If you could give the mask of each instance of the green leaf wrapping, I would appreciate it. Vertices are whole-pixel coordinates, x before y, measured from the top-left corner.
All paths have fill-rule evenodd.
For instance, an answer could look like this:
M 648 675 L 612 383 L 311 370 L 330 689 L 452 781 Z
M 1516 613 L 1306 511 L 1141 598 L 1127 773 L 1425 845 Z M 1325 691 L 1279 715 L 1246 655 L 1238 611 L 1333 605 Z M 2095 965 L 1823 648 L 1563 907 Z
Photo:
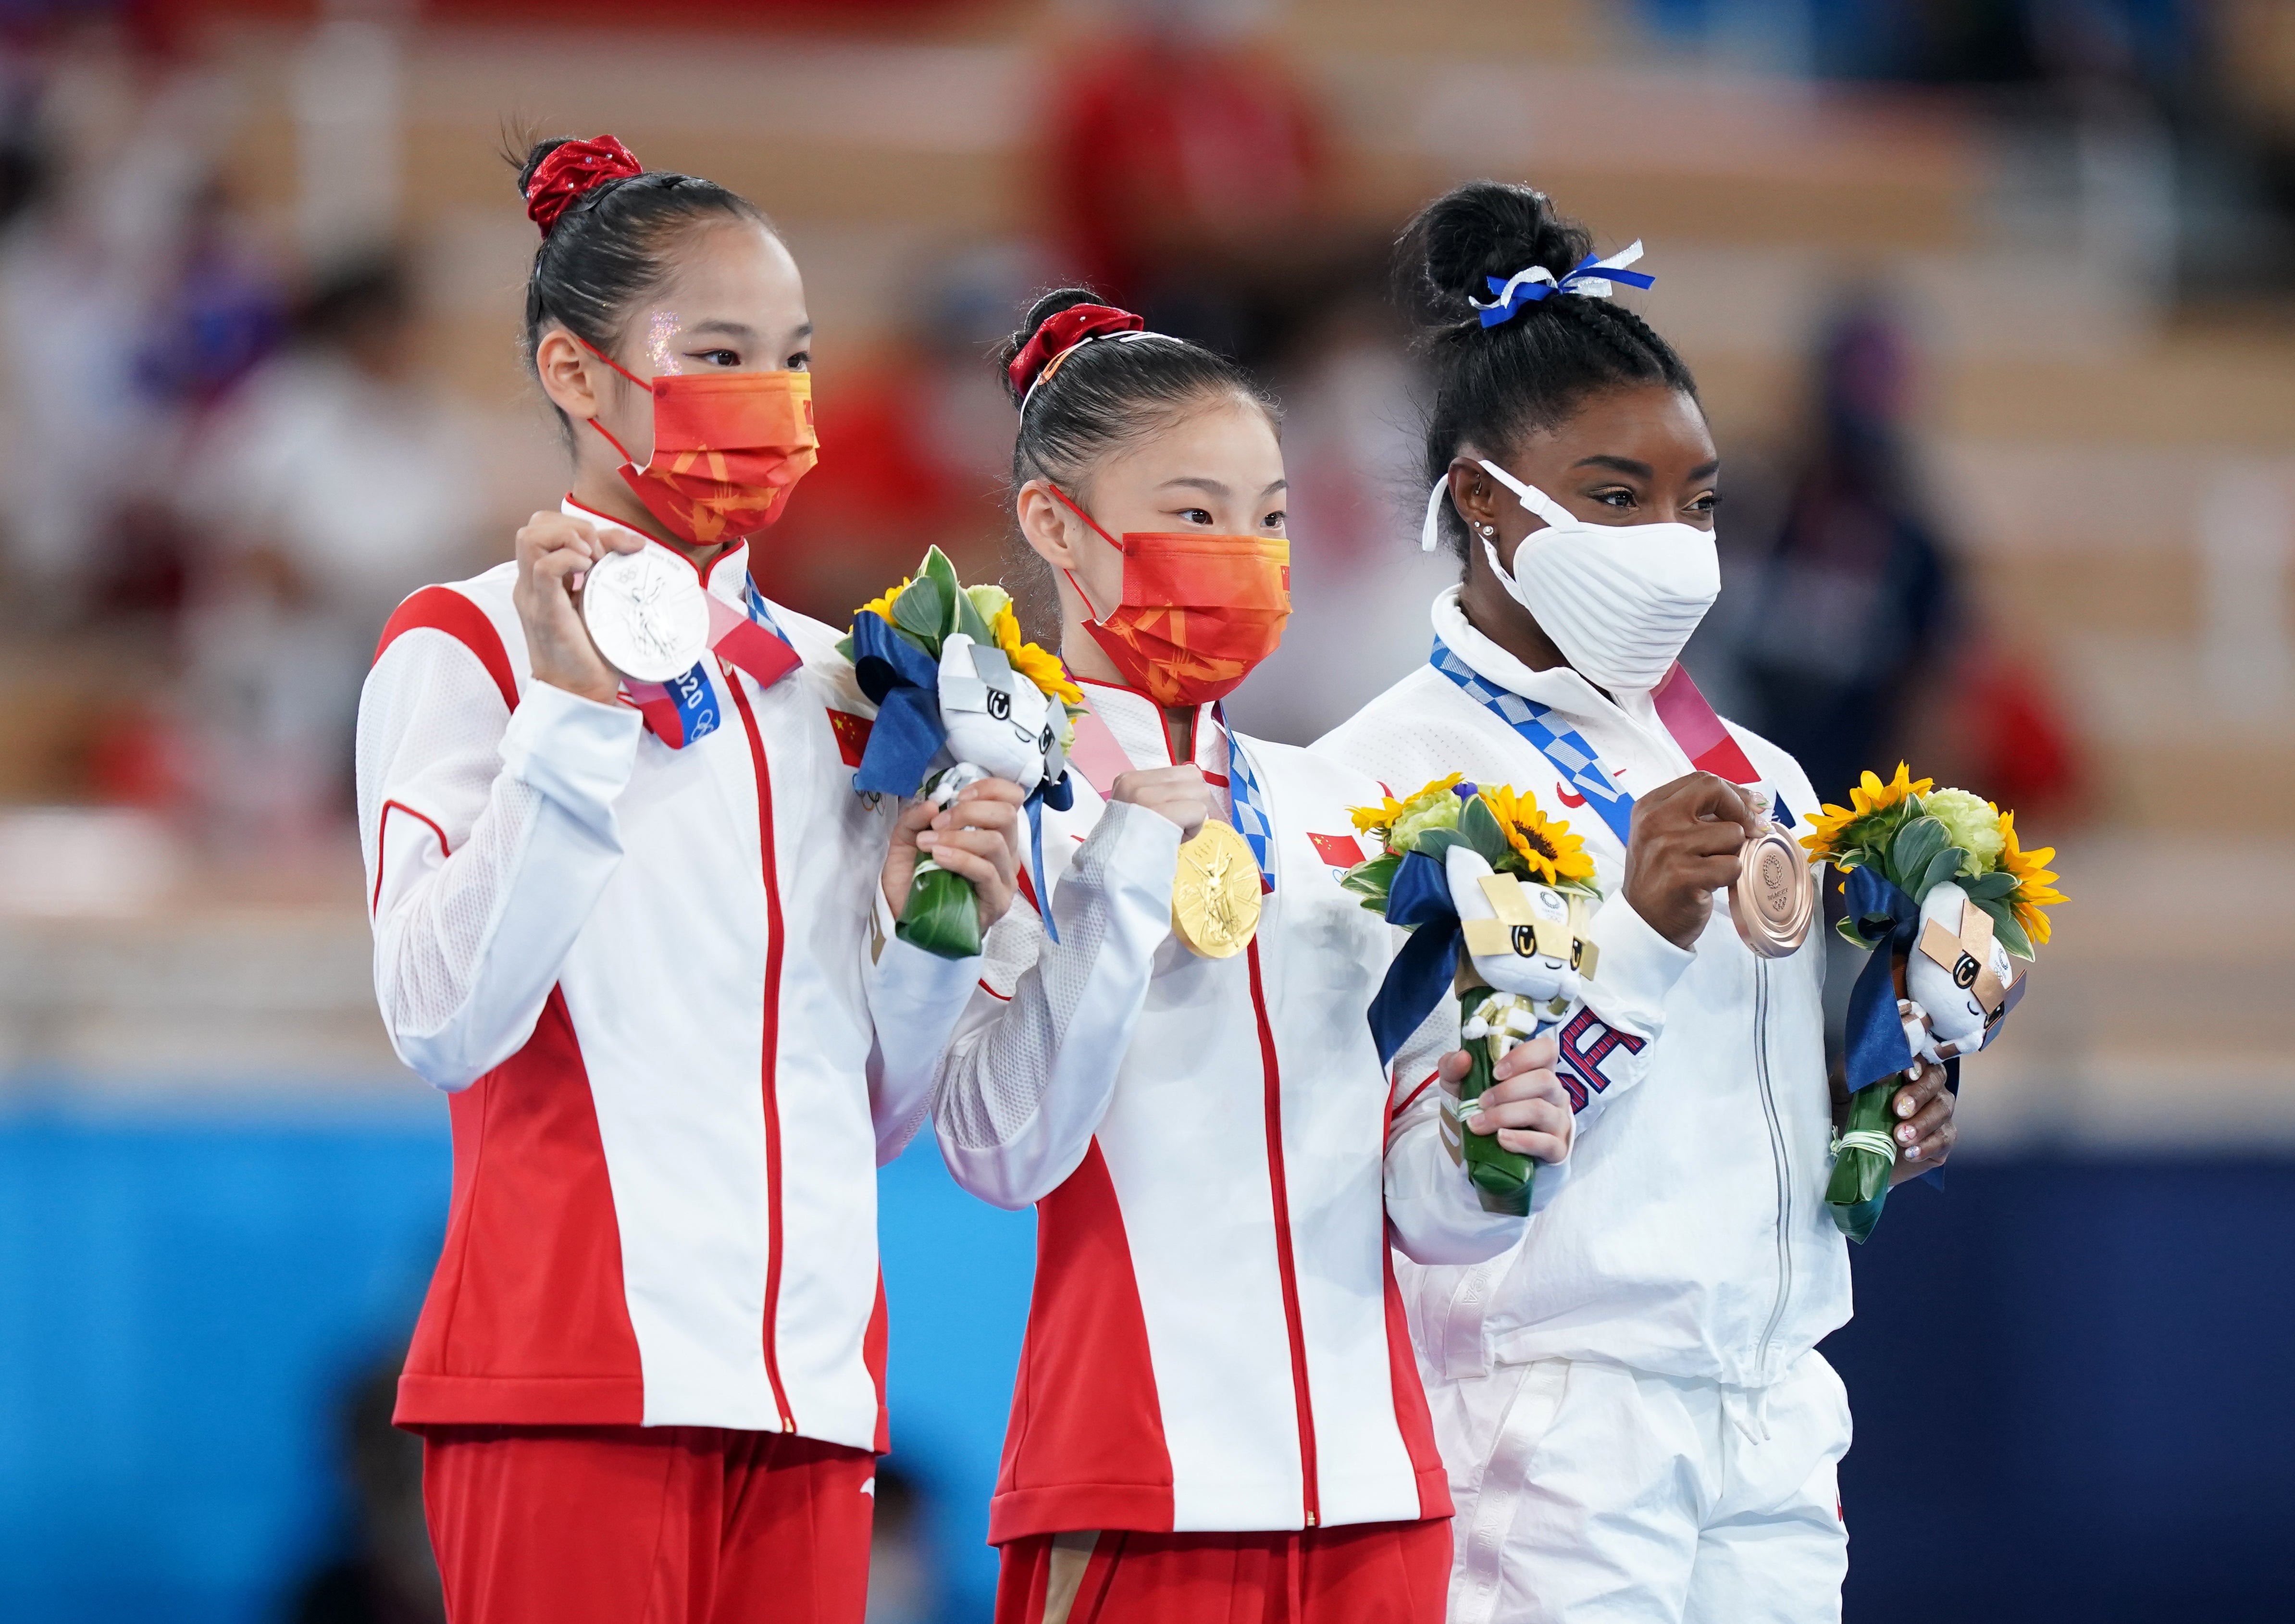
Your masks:
M 1889 845 L 1886 867 L 1888 877 L 1918 903 L 1923 896 L 1919 885 L 1933 860 L 1950 845 L 1949 831 L 1940 820 L 1924 816 L 1913 819 L 1898 832 Z
M 1956 878 L 1964 864 L 1971 861 L 1970 854 L 1963 848 L 1948 845 L 1932 858 L 1926 869 L 1920 878 L 1915 896 L 1923 897 L 1938 884 Z
M 902 940 L 943 959 L 958 959 L 974 956 L 982 950 L 975 886 L 969 881 L 926 860 L 919 864 L 895 932 Z
M 1895 1159 L 1868 1149 L 1844 1147 L 1838 1154 L 1829 1179 L 1825 1197 L 1828 1212 L 1842 1232 L 1853 1241 L 1864 1243 L 1877 1224 L 1885 1201 Z M 1899 1078 L 1870 1084 L 1852 1096 L 1847 1127 L 1891 1134 L 1894 1122 L 1893 1102 L 1904 1081 Z
M 1482 797 L 1477 796 L 1466 803 L 1459 818 L 1457 834 L 1494 868 L 1512 849 L 1503 830 Z
M 1401 854 L 1388 853 L 1349 869 L 1340 880 L 1342 887 L 1371 901 L 1382 913 L 1395 874 L 1402 860 Z
M 1531 1157 L 1501 1147 L 1494 1134 L 1476 1133 L 1461 1121 L 1461 1153 L 1468 1175 L 1484 1211 L 1525 1217 L 1529 1212 L 1537 1164 Z M 1469 1041 L 1466 1046 L 1472 1064 L 1460 1089 L 1461 1110 L 1493 1085 L 1492 1039 Z M 1461 1024 L 1470 1020 L 1482 1004 L 1495 995 L 1490 988 L 1478 986 L 1463 994 L 1460 1000 Z
M 2005 898 L 2016 888 L 2018 882 L 2015 876 L 2004 871 L 1996 870 L 1962 882 L 1964 890 L 1971 899 L 1980 903 Z
M 980 615 L 969 594 L 962 590 L 951 594 L 956 612 L 956 624 L 952 629 L 968 634 L 977 644 L 994 647 L 994 640 L 988 624 Z
M 1447 865 L 1447 853 L 1452 846 L 1464 845 L 1472 849 L 1472 842 L 1466 839 L 1458 829 L 1437 828 L 1421 831 L 1416 837 L 1411 849 L 1429 858 L 1439 865 Z
M 936 660 L 950 617 L 949 589 L 928 575 L 920 574 L 893 602 L 893 616 L 897 627 L 921 641 Z
M 2011 955 L 2029 961 L 2034 958 L 2034 949 L 2024 928 L 2002 904 L 2003 913 L 1994 918 L 1995 937 Z

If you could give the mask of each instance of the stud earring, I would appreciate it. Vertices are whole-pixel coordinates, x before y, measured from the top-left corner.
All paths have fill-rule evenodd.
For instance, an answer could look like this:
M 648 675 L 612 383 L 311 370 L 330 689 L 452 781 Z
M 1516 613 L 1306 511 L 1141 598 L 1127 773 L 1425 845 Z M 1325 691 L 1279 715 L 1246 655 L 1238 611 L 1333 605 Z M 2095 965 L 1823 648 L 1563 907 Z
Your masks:
M 1483 524 L 1478 526 L 1481 535 L 1486 539 L 1494 538 L 1496 533 L 1494 526 Z

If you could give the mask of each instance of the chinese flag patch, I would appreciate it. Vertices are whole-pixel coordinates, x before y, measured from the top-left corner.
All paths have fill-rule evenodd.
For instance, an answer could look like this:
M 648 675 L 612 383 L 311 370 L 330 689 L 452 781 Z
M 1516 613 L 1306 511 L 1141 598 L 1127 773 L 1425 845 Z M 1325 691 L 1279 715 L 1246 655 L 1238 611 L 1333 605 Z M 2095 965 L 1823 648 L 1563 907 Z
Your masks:
M 1356 837 L 1351 835 L 1326 835 L 1311 833 L 1308 837 L 1320 858 L 1330 866 L 1342 869 L 1351 868 L 1364 861 L 1361 848 Z
M 827 714 L 845 765 L 851 768 L 859 768 L 873 725 L 870 719 L 831 709 Z

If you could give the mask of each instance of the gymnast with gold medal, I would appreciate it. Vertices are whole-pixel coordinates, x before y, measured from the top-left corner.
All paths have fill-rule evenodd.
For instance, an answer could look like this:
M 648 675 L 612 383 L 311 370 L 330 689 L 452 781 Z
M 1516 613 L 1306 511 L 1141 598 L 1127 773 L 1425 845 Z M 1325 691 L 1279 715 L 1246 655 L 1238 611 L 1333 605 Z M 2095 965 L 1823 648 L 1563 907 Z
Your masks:
M 1013 508 L 1040 600 L 1055 600 L 1073 733 L 1064 748 L 1073 804 L 1042 811 L 1041 849 L 1019 904 L 986 934 L 981 983 L 935 1079 L 934 1118 L 944 1159 L 960 1185 L 1000 1206 L 1038 1208 L 1036 1285 L 990 1536 L 1004 1553 L 999 1624 L 1283 1619 L 1295 1624 L 1434 1624 L 1448 1574 L 1450 1497 L 1387 1263 L 1389 1240 L 1423 1261 L 1477 1262 L 1512 1246 L 1525 1220 L 1485 1210 L 1433 1114 L 1403 1109 L 1418 1092 L 1465 1075 L 1453 1008 L 1428 1021 L 1389 1070 L 1364 1018 L 1399 938 L 1337 880 L 1365 856 L 1350 814 L 1381 788 L 1344 765 L 1234 732 L 1220 702 L 1278 644 L 1290 610 L 1284 467 L 1274 409 L 1236 365 L 1072 289 L 1040 299 L 999 361 L 1018 412 Z M 1568 1101 L 1552 1072 L 1529 1072 L 1484 1096 L 1486 1122 L 1510 1147 L 1553 1163 L 1568 1155 Z M 1053 665 L 1014 634 L 1020 661 Z

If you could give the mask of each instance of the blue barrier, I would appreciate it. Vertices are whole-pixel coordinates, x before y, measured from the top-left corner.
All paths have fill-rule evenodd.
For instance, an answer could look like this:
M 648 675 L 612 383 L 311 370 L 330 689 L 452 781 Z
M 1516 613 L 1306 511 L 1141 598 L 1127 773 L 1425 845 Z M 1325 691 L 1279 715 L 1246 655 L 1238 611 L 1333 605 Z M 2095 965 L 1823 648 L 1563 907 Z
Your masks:
M 1848 1616 L 1856 1620 L 2121 1620 L 2283 1618 L 2295 1586 L 2295 1544 L 2281 1531 L 2295 1494 L 2295 1303 L 2285 1244 L 2295 1233 L 2295 1163 L 2054 1162 L 1956 1167 L 1949 1191 L 1894 1201 L 1881 1234 L 1857 1255 L 1859 1318 L 1827 1345 L 1856 1402 L 1859 1438 L 1842 1474 L 1853 1549 Z M 0 1619 L 241 1624 L 276 1617 L 286 1587 L 339 1539 L 345 1514 L 333 1457 L 341 1391 L 402 1338 L 421 1298 L 443 1225 L 449 1160 L 442 1111 L 417 1094 L 407 1111 L 276 1120 L 31 1111 L 0 1118 Z M 994 1562 L 981 1544 L 1028 1291 L 1033 1225 L 957 1192 L 927 1141 L 883 1174 L 895 1457 L 930 1490 L 955 1618 L 984 1618 Z

